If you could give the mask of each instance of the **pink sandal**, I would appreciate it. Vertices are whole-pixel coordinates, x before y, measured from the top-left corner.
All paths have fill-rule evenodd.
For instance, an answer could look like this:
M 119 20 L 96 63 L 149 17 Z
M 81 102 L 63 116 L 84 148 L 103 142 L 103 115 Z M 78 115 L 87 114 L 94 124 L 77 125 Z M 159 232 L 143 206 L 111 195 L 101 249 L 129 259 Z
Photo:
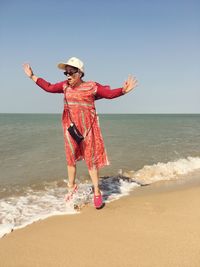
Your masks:
M 96 209 L 99 209 L 103 207 L 103 199 L 101 193 L 98 195 L 94 195 L 94 205 Z
M 68 188 L 68 192 L 65 196 L 64 198 L 66 202 L 67 200 L 67 202 L 70 201 L 72 199 L 74 194 L 78 191 L 78 187 L 76 183 L 73 188 L 69 188 L 69 185 Z

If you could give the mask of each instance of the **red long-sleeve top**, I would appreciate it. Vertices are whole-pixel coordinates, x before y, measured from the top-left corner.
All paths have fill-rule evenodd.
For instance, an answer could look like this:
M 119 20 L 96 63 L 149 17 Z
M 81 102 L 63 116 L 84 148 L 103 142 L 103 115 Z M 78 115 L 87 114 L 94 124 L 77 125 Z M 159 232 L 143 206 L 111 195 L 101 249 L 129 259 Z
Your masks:
M 122 95 L 123 95 L 123 88 L 121 88 L 111 89 L 109 85 L 104 86 L 98 83 L 96 83 L 97 87 L 97 91 L 95 96 L 95 100 L 103 98 L 110 99 L 118 97 Z M 66 80 L 58 83 L 52 84 L 41 78 L 38 78 L 36 84 L 42 88 L 44 90 L 51 93 L 63 93 L 63 86 L 66 82 Z

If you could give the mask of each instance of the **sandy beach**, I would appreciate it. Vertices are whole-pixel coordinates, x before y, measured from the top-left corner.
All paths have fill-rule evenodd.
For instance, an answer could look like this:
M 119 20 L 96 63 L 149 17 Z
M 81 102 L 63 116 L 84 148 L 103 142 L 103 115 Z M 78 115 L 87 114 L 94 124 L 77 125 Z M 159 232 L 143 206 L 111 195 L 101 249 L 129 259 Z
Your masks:
M 38 267 L 55 266 L 90 267 L 97 266 L 108 267 L 136 266 L 140 267 L 147 266 L 152 267 L 163 266 L 200 267 L 200 211 L 199 207 L 200 199 L 200 185 L 191 185 L 189 186 L 180 186 L 172 187 L 160 186 L 161 190 L 145 188 L 138 193 L 123 198 L 108 204 L 101 210 L 96 210 L 92 207 L 86 207 L 79 215 L 63 216 L 57 216 L 41 221 L 35 223 L 22 229 L 16 230 L 0 239 L 0 267 L 12 267 L 10 266 Z

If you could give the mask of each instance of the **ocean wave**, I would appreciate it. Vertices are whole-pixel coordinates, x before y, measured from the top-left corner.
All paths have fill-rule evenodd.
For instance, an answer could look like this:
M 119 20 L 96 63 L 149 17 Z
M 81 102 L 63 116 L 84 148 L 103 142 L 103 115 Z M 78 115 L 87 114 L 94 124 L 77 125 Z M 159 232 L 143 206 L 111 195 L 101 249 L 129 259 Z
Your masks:
M 76 214 L 86 205 L 91 205 L 93 201 L 92 184 L 87 182 L 78 183 L 78 193 L 74 195 L 73 199 L 67 203 L 63 200 L 66 193 L 66 180 L 62 181 L 45 183 L 45 185 L 40 189 L 28 187 L 19 194 L 14 194 L 13 196 L 5 197 L 0 200 L 0 237 L 1 237 L 15 229 L 21 228 L 36 221 L 55 215 Z M 189 157 L 187 158 L 178 160 L 173 162 L 159 163 L 152 165 L 146 165 L 141 169 L 136 171 L 122 172 L 115 176 L 102 177 L 100 180 L 100 187 L 103 193 L 104 202 L 108 203 L 129 194 L 133 189 L 145 185 L 151 184 L 157 181 L 179 179 L 185 175 L 200 169 L 200 157 Z
M 188 174 L 199 169 L 200 169 L 200 157 L 189 157 L 185 158 L 179 159 L 176 161 L 164 163 L 159 163 L 152 165 L 147 165 L 145 166 L 141 169 L 137 171 L 131 171 L 122 173 L 123 176 L 131 178 L 132 180 L 141 185 L 145 185 L 153 183 L 158 181 L 165 180 L 171 180 L 181 178 L 181 176 Z

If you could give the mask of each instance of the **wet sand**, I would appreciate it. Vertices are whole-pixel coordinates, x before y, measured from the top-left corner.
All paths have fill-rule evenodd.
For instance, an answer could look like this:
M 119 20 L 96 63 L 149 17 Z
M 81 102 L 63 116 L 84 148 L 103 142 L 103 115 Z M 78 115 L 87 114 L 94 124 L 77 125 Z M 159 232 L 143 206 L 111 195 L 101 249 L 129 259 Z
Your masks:
M 127 267 L 131 266 L 141 267 L 145 266 L 152 267 L 179 267 L 200 267 L 200 186 L 198 182 L 187 185 L 170 182 L 163 184 L 156 184 L 150 187 L 144 187 L 140 190 L 136 190 L 129 196 L 108 204 L 101 210 L 96 210 L 91 206 L 84 208 L 80 214 L 68 216 L 57 216 L 41 221 L 35 223 L 22 229 L 16 230 L 0 239 L 0 266 L 5 267 L 33 267 L 59 266 L 86 267 L 112 267 Z

